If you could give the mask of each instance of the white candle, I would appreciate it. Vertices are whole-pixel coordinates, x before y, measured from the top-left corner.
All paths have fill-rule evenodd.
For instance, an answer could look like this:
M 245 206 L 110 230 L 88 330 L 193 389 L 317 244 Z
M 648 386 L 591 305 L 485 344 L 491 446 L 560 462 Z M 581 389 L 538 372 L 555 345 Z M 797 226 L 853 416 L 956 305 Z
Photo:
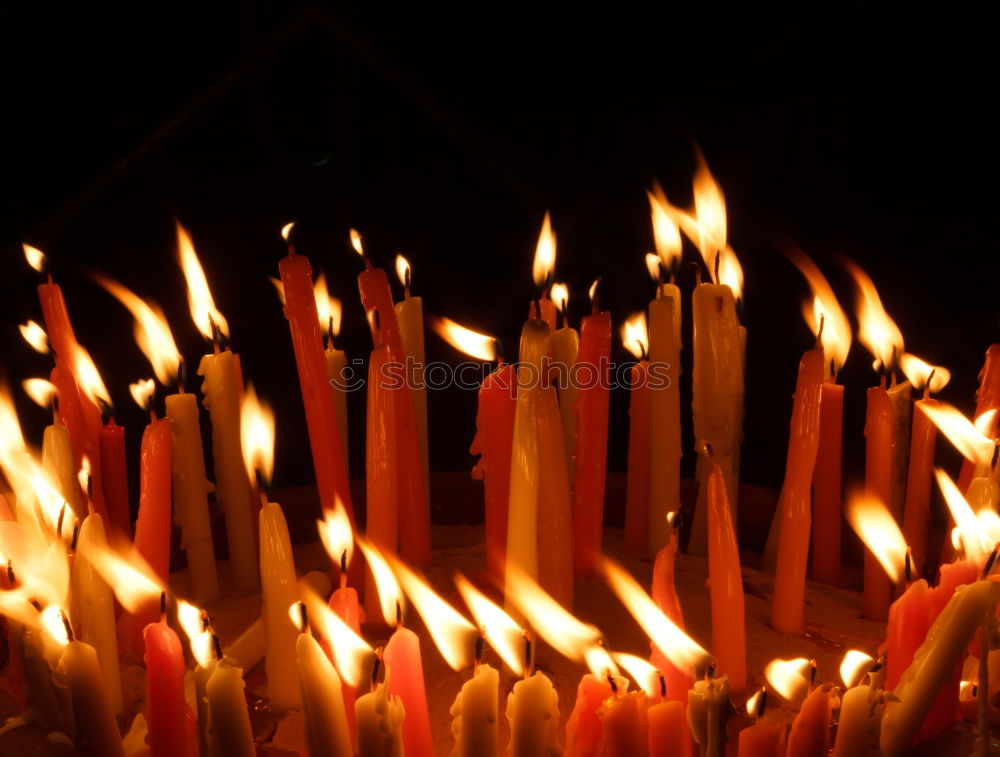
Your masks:
M 725 754 L 725 744 L 727 737 L 727 720 L 732 710 L 729 695 L 729 683 L 726 675 L 718 678 L 709 678 L 695 682 L 693 689 L 689 691 L 687 713 L 688 724 L 694 740 L 700 745 L 702 757 L 719 757 Z
M 43 433 L 42 456 L 42 464 L 49 472 L 63 497 L 77 518 L 84 518 L 87 514 L 81 498 L 69 432 L 66 426 L 56 423 L 46 427 Z
M 310 757 L 352 757 L 353 753 L 351 735 L 346 716 L 340 677 L 315 639 L 308 630 L 299 634 L 296 644 L 296 656 L 301 686 L 302 707 L 305 724 L 307 751 Z
M 244 690 L 243 670 L 225 658 L 216 663 L 205 687 L 208 713 L 207 737 L 209 749 L 207 757 L 255 757 L 256 751 Z
M 104 687 L 101 664 L 94 648 L 80 641 L 69 641 L 60 657 L 58 669 L 63 676 L 72 700 L 78 740 L 83 742 L 87 751 L 106 757 L 124 757 L 122 742 L 113 710 Z
M 384 682 L 376 685 L 373 691 L 358 698 L 355 705 L 358 746 L 359 757 L 403 757 L 402 725 L 405 717 L 403 706 L 398 696 L 389 696 L 388 687 L 391 670 L 386 666 Z
M 456 743 L 451 757 L 494 757 L 497 752 L 497 731 L 499 675 L 497 669 L 485 664 L 478 665 L 473 678 L 464 683 L 450 710 L 452 717 L 452 731 Z
M 278 503 L 268 503 L 260 510 L 260 570 L 265 638 L 265 663 L 271 707 L 279 711 L 299 708 L 301 701 L 299 678 L 296 663 L 296 644 L 298 631 L 289 614 L 289 608 L 300 599 L 287 523 Z
M 882 697 L 877 689 L 869 685 L 858 685 L 846 691 L 841 698 L 839 719 L 833 757 L 857 757 L 870 754 L 876 746 L 881 712 Z
M 561 754 L 559 743 L 559 720 L 558 695 L 550 680 L 543 674 L 536 671 L 533 675 L 515 683 L 507 702 L 506 714 L 510 724 L 511 736 L 508 754 L 512 757 L 550 757 Z

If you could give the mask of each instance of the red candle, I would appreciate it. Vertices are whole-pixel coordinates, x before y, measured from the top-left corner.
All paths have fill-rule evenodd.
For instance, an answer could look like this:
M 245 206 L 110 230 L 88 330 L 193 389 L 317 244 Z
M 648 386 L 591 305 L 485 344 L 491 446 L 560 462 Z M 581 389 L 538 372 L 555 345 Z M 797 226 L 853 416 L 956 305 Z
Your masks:
M 919 579 L 911 584 L 903 595 L 890 606 L 886 631 L 887 643 L 887 663 L 885 688 L 888 692 L 894 689 L 904 671 L 910 666 L 917 648 L 923 643 L 931 622 L 931 599 L 932 593 L 925 580 Z
M 574 705 L 566 726 L 566 745 L 562 757 L 593 757 L 598 754 L 598 749 L 601 744 L 603 733 L 603 724 L 598 712 L 604 703 L 615 695 L 606 675 L 598 676 L 588 672 L 580 680 Z M 616 677 L 616 685 L 625 683 L 623 679 Z
M 834 376 L 828 376 L 821 389 L 819 446 L 812 478 L 813 504 L 812 553 L 811 567 L 813 580 L 835 586 L 840 584 L 842 511 L 842 451 L 844 387 L 836 382 Z
M 131 537 L 131 527 L 125 447 L 125 430 L 123 426 L 118 425 L 113 416 L 108 423 L 102 427 L 99 439 L 101 454 L 101 471 L 105 489 L 105 498 L 110 520 L 110 527 L 114 533 Z
M 163 622 L 157 621 L 146 626 L 144 632 L 146 672 L 146 719 L 149 729 L 147 739 L 152 757 L 198 757 L 195 719 L 185 700 L 184 689 L 185 668 L 182 647 L 176 633 Z
M 644 555 L 649 551 L 649 508 L 651 463 L 650 440 L 650 394 L 647 382 L 648 360 L 642 359 L 632 367 L 631 376 L 629 414 L 629 439 L 627 467 L 625 527 L 625 548 L 633 554 Z
M 931 481 L 937 434 L 937 428 L 925 411 L 925 407 L 940 405 L 937 401 L 929 398 L 927 386 L 922 400 L 916 401 L 914 406 L 908 471 L 903 518 L 903 534 L 911 550 L 912 570 L 914 576 L 921 576 L 924 570 L 930 514 Z
M 784 726 L 761 720 L 739 732 L 738 739 L 738 757 L 785 757 L 786 749 L 786 730 Z
M 332 595 L 329 602 L 330 607 L 354 632 L 360 636 L 361 613 L 357 591 L 352 587 L 346 585 L 346 575 L 341 571 L 341 585 Z M 345 710 L 350 731 L 352 743 L 356 743 L 356 720 L 355 705 L 357 694 L 357 687 L 351 685 L 341 677 L 341 684 Z M 324 638 L 324 648 L 329 658 L 333 661 L 332 651 Z
M 868 494 L 887 506 L 891 503 L 893 431 L 895 427 L 895 415 L 889 395 L 884 386 L 884 376 L 881 386 L 870 388 L 867 393 L 867 414 L 865 430 L 866 442 L 866 468 L 865 489 Z M 887 618 L 890 596 L 890 583 L 876 557 L 865 547 L 864 569 L 863 616 L 872 620 L 883 620 Z
M 973 417 L 977 418 L 986 411 L 993 409 L 1000 409 L 1000 344 L 993 344 L 987 350 L 984 364 L 979 376 L 980 385 L 976 395 L 976 409 Z M 959 490 L 964 493 L 973 479 L 976 467 L 974 462 L 967 459 L 963 463 L 958 483 Z M 995 419 L 993 426 L 986 435 L 991 438 L 997 437 L 998 421 Z
M 428 713 L 426 694 L 419 640 L 414 632 L 400 625 L 390 638 L 383 652 L 383 661 L 386 667 L 390 696 L 398 696 L 403 705 L 406 716 L 402 726 L 404 751 L 407 757 L 434 757 L 434 752 Z
M 688 757 L 691 753 L 691 742 L 686 714 L 686 705 L 684 701 L 676 700 L 660 702 L 649 707 L 647 711 L 649 757 Z M 686 701 L 686 689 L 684 698 Z
M 651 592 L 653 600 L 662 612 L 681 630 L 686 629 L 682 610 L 675 586 L 674 577 L 675 554 L 678 548 L 678 530 L 672 527 L 670 531 L 670 540 L 656 555 L 653 571 Z M 677 668 L 654 643 L 650 661 L 664 676 L 667 700 L 682 703 L 681 711 L 686 713 L 687 693 L 694 683 L 690 671 Z M 690 738 L 685 740 L 690 750 Z
M 583 318 L 581 324 L 579 353 L 573 376 L 579 387 L 577 397 L 577 426 L 576 467 L 573 494 L 573 533 L 574 564 L 577 575 L 592 577 L 597 575 L 601 550 L 605 489 L 609 398 L 611 327 L 610 312 L 600 312 L 595 298 L 592 315 Z
M 471 454 L 480 456 L 472 471 L 473 478 L 484 480 L 487 567 L 490 577 L 499 585 L 503 585 L 506 554 L 511 452 L 516 404 L 516 378 L 513 365 L 505 364 L 501 360 L 496 370 L 485 378 L 480 388 L 477 416 L 477 431 L 470 449 Z
M 289 323 L 294 349 L 321 507 L 326 511 L 339 498 L 354 523 L 354 518 L 349 489 L 349 480 L 345 464 L 333 395 L 330 390 L 329 379 L 313 286 L 311 266 L 307 257 L 296 254 L 289 244 L 289 254 L 278 264 L 285 297 L 284 311 Z
M 831 743 L 831 717 L 836 690 L 829 684 L 824 684 L 810 694 L 803 704 L 791 727 L 787 742 L 786 757 L 814 757 L 827 754 Z

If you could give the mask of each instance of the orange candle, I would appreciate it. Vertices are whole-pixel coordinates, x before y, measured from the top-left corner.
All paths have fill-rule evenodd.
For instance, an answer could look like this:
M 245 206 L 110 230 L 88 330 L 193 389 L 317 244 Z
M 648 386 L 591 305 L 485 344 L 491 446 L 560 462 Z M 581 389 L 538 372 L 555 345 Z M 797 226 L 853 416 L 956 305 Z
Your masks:
M 815 348 L 804 353 L 799 365 L 791 421 L 785 478 L 779 500 L 780 527 L 772 608 L 772 626 L 782 633 L 801 634 L 804 629 L 804 594 L 811 524 L 811 484 L 818 449 L 821 391 L 825 374 L 824 355 L 821 344 L 817 344 Z
M 831 684 L 824 684 L 810 694 L 803 704 L 791 727 L 787 742 L 786 757 L 814 757 L 827 754 L 831 743 L 831 718 L 837 691 Z
M 734 691 L 742 691 L 746 686 L 746 645 L 744 596 L 738 544 L 722 471 L 715 461 L 709 459 L 710 471 L 708 479 L 709 571 L 709 582 L 711 598 L 712 646 L 720 672 L 727 676 Z
M 821 386 L 819 445 L 813 475 L 813 509 L 811 574 L 813 580 L 835 586 L 840 585 L 842 509 L 842 452 L 844 387 L 837 383 L 831 374 Z
M 609 398 L 611 325 L 610 313 L 600 311 L 595 287 L 592 286 L 592 315 L 582 318 L 579 354 L 573 377 L 578 382 L 576 468 L 573 492 L 573 535 L 574 565 L 577 575 L 592 577 L 596 575 L 601 553 L 605 490 Z
M 632 318 L 622 327 L 623 345 L 640 360 L 631 369 L 629 416 L 629 434 L 626 489 L 625 532 L 625 548 L 634 554 L 648 554 L 650 541 L 651 450 L 650 446 L 651 424 L 648 379 L 649 362 L 646 357 L 648 338 L 644 313 Z
M 106 503 L 110 520 L 109 526 L 114 533 L 131 537 L 130 509 L 125 448 L 125 430 L 123 426 L 117 425 L 113 414 L 108 423 L 102 427 L 100 435 L 102 478 L 104 482 Z
M 867 494 L 886 505 L 891 501 L 892 475 L 892 447 L 895 416 L 883 377 L 880 387 L 871 387 L 867 392 L 867 409 L 865 430 L 866 448 L 865 490 Z M 874 554 L 866 546 L 864 556 L 863 617 L 883 621 L 887 619 L 890 600 L 890 583 Z
M 983 367 L 979 375 L 980 385 L 976 394 L 976 405 L 974 419 L 991 409 L 1000 409 L 1000 344 L 993 344 L 987 349 Z M 960 491 L 965 492 L 974 477 L 976 465 L 973 461 L 966 459 L 963 463 L 958 483 Z M 995 418 L 993 426 L 986 435 L 990 438 L 996 438 L 998 429 L 998 422 Z
M 653 600 L 659 609 L 682 631 L 686 628 L 682 609 L 674 580 L 675 556 L 678 549 L 679 524 L 676 512 L 668 523 L 668 542 L 656 555 L 653 571 L 651 593 Z M 667 699 L 686 705 L 688 692 L 693 684 L 692 676 L 689 670 L 676 667 L 654 643 L 651 656 L 651 662 L 664 676 Z M 687 745 L 690 750 L 690 739 L 686 739 Z

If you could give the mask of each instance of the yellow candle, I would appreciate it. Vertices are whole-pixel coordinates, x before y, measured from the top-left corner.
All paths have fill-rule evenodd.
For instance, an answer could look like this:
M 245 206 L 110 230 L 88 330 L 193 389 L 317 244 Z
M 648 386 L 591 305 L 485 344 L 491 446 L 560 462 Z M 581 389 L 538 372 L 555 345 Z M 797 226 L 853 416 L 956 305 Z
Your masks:
M 666 519 L 667 512 L 680 512 L 680 465 L 681 461 L 680 420 L 680 353 L 681 299 L 679 287 L 665 283 L 659 290 L 658 297 L 649 303 L 649 355 L 650 371 L 656 374 L 649 377 L 650 433 L 650 484 L 648 533 L 650 554 L 654 554 L 668 543 L 672 530 Z
M 182 546 L 187 556 L 190 580 L 190 593 L 201 605 L 214 600 L 218 594 L 218 581 L 208 506 L 207 494 L 211 487 L 206 477 L 198 408 L 195 394 L 181 392 L 165 397 L 166 413 L 171 423 L 172 488 L 174 500 L 174 518 L 182 533 Z
M 280 711 L 299 708 L 301 703 L 299 677 L 296 662 L 296 644 L 299 633 L 289 613 L 289 608 L 300 600 L 289 533 L 282 509 L 277 503 L 268 503 L 260 510 L 260 571 L 266 651 L 265 660 L 269 697 L 272 708 Z
M 404 351 L 409 364 L 406 368 L 406 375 L 410 383 L 414 407 L 427 500 L 429 503 L 429 470 L 427 400 L 424 382 L 424 371 L 425 355 L 422 298 L 410 296 L 410 266 L 404 257 L 398 255 L 396 262 L 397 272 L 405 288 L 404 299 L 394 305 Z
M 312 634 L 306 630 L 296 639 L 296 656 L 301 687 L 303 714 L 305 721 L 307 752 L 311 757 L 352 757 L 353 752 L 351 735 L 346 716 L 340 678 L 330 661 Z
M 576 414 L 574 408 L 576 403 L 577 389 L 570 379 L 571 369 L 576 362 L 579 345 L 579 335 L 576 329 L 565 326 L 554 331 L 552 335 L 552 356 L 553 364 L 556 369 L 554 379 L 557 383 L 559 406 L 567 463 L 568 481 L 572 483 L 575 479 L 575 463 L 574 452 L 576 444 Z
M 510 757 L 551 757 L 562 752 L 559 743 L 559 722 L 558 695 L 550 680 L 543 674 L 537 671 L 532 675 L 515 683 L 507 701 L 506 713 L 511 731 L 508 753 Z
M 451 730 L 455 738 L 455 746 L 452 752 L 452 757 L 494 757 L 497 753 L 497 726 L 499 675 L 497 669 L 485 664 L 477 666 L 473 678 L 465 682 L 450 709 L 452 720 Z
M 103 683 L 102 665 L 93 647 L 81 641 L 69 641 L 59 660 L 58 668 L 64 679 L 72 700 L 78 742 L 89 752 L 107 757 L 124 757 L 124 750 L 113 710 Z
M 77 518 L 82 520 L 87 514 L 80 497 L 80 493 L 69 432 L 66 426 L 59 424 L 51 424 L 45 428 L 43 435 L 42 454 L 42 464 L 49 472 L 59 491 Z

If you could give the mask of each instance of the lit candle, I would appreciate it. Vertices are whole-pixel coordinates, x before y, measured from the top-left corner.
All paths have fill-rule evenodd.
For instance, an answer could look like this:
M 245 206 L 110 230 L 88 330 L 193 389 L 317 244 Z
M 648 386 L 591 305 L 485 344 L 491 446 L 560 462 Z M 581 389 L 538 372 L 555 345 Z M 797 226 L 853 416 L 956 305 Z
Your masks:
M 839 690 L 831 684 L 822 684 L 807 697 L 791 726 L 787 740 L 786 757 L 812 757 L 828 754 L 831 740 L 831 724 L 832 712 L 837 702 Z
M 772 626 L 781 633 L 802 634 L 804 627 L 805 581 L 807 569 L 811 519 L 811 485 L 819 440 L 821 388 L 826 374 L 822 344 L 818 342 L 815 348 L 804 353 L 799 365 L 791 418 L 785 478 L 780 495 L 776 519 L 780 519 L 774 593 L 772 603 Z
M 372 683 L 372 691 L 358 699 L 356 705 L 356 715 L 358 731 L 358 753 L 360 757 L 403 757 L 404 751 L 403 728 L 406 716 L 402 702 L 399 697 L 389 693 L 389 685 L 392 679 L 391 671 L 386 665 L 383 683 Z
M 641 313 L 627 320 L 622 329 L 622 343 L 639 361 L 632 366 L 629 393 L 629 433 L 627 467 L 625 524 L 625 548 L 635 554 L 647 554 L 650 542 L 649 528 L 650 508 L 650 418 L 649 362 L 647 358 L 648 337 L 645 314 Z
M 680 513 L 668 513 L 664 520 L 668 523 L 670 536 L 667 542 L 657 553 L 654 561 L 651 592 L 655 604 L 682 632 L 685 628 L 684 616 L 675 584 L 675 558 L 679 545 Z M 664 675 L 666 682 L 668 699 L 686 704 L 687 692 L 693 684 L 690 671 L 676 667 L 654 644 L 652 655 L 652 662 Z
M 540 232 L 533 261 L 532 273 L 534 282 L 539 294 L 537 302 L 532 301 L 529 311 L 529 318 L 537 318 L 546 322 L 551 332 L 555 332 L 557 325 L 557 312 L 558 304 L 547 296 L 547 291 L 554 269 L 556 257 L 556 237 L 551 226 L 550 214 L 547 210 Z
M 624 668 L 643 689 L 643 694 L 636 692 L 627 696 L 635 697 L 640 715 L 638 724 L 630 727 L 642 738 L 642 745 L 637 753 L 651 757 L 687 757 L 690 753 L 691 740 L 688 736 L 689 731 L 686 720 L 686 703 L 687 689 L 683 690 L 685 702 L 667 700 L 667 683 L 662 673 L 643 658 L 628 654 L 614 654 L 615 661 Z M 621 746 L 634 749 L 635 740 L 626 736 L 621 739 Z M 622 715 L 620 721 L 623 725 L 631 720 L 631 715 Z
M 617 669 L 613 667 L 596 673 L 587 673 L 580 680 L 577 690 L 577 695 L 566 725 L 566 743 L 564 754 L 574 757 L 593 757 L 599 753 L 599 748 L 605 743 L 609 748 L 613 738 L 611 733 L 606 733 L 604 727 L 609 720 L 607 711 L 602 718 L 602 711 L 609 703 L 613 703 L 610 709 L 617 710 L 622 706 L 616 702 L 620 692 L 624 695 L 628 685 L 625 679 L 616 675 Z M 641 735 L 636 728 L 630 736 L 636 738 Z M 623 708 L 618 715 L 626 714 Z M 614 716 L 609 723 L 614 724 Z
M 511 475 L 511 451 L 513 439 L 517 389 L 515 366 L 504 363 L 499 341 L 490 336 L 473 332 L 446 318 L 432 320 L 431 328 L 457 349 L 474 358 L 485 361 L 497 360 L 497 368 L 485 377 L 479 391 L 476 423 L 477 432 L 470 448 L 470 453 L 481 456 L 472 471 L 473 478 L 484 480 L 484 495 L 487 567 L 489 574 L 497 585 L 503 585 L 507 543 L 508 510 Z
M 709 677 L 696 682 L 688 694 L 687 721 L 694 739 L 700 748 L 702 757 L 720 757 L 726 753 L 728 736 L 727 721 L 733 710 L 729 695 L 730 688 L 727 677 L 723 675 L 719 678 Z
M 194 717 L 185 701 L 184 690 L 184 671 L 183 650 L 177 634 L 162 619 L 146 626 L 143 633 L 145 648 L 146 678 L 146 719 L 149 727 L 148 742 L 152 757 L 195 757 L 198 753 Z M 160 597 L 161 611 L 165 613 L 166 597 Z
M 671 537 L 671 530 L 666 521 L 666 513 L 680 511 L 680 483 L 681 441 L 680 406 L 681 294 L 673 279 L 673 272 L 680 263 L 682 242 L 671 207 L 657 184 L 647 195 L 650 203 L 656 255 L 647 254 L 646 263 L 650 274 L 657 285 L 656 296 L 648 305 L 649 333 L 649 360 L 657 369 L 659 381 L 650 390 L 650 475 L 648 552 L 653 554 L 667 544 Z M 664 270 L 670 271 L 670 282 L 664 282 Z
M 784 757 L 786 748 L 786 729 L 784 725 L 771 722 L 765 718 L 767 695 L 767 688 L 760 690 L 747 701 L 746 709 L 748 714 L 754 719 L 754 724 L 739 731 L 738 740 L 738 757 Z
M 209 755 L 210 750 L 209 717 L 209 704 L 206 694 L 207 684 L 217 666 L 212 633 L 209 626 L 207 614 L 193 605 L 180 599 L 177 603 L 177 616 L 179 623 L 187 638 L 189 647 L 196 664 L 196 668 L 185 675 L 185 686 L 186 690 L 193 682 L 195 707 L 199 738 L 199 754 Z
M 577 575 L 592 577 L 596 575 L 601 554 L 605 492 L 610 375 L 611 320 L 609 312 L 600 310 L 599 290 L 600 282 L 596 279 L 589 290 L 593 314 L 582 318 L 580 332 L 580 348 L 573 376 L 578 383 L 577 402 L 577 443 L 575 455 L 576 467 L 573 489 L 573 541 L 574 567 Z
M 994 344 L 987 349 L 983 367 L 979 375 L 980 384 L 976 394 L 976 408 L 973 417 L 977 419 L 990 410 L 1000 409 L 1000 344 Z M 960 491 L 966 492 L 975 475 L 976 469 L 975 462 L 967 458 L 963 463 L 958 484 Z M 997 416 L 994 416 L 986 435 L 992 438 L 997 436 Z
M 401 255 L 397 255 L 395 260 L 397 274 L 404 289 L 404 299 L 396 303 L 394 307 L 407 364 L 405 374 L 410 387 L 414 410 L 425 489 L 425 498 L 430 502 L 429 483 L 427 397 L 424 381 L 425 352 L 424 345 L 424 324 L 422 298 L 411 296 L 411 278 L 412 272 L 409 262 Z
M 508 754 L 512 757 L 553 757 L 562 753 L 559 744 L 559 717 L 558 694 L 549 678 L 540 672 L 534 671 L 515 683 L 507 700 L 506 713 L 511 733 Z
M 243 670 L 227 657 L 218 660 L 205 686 L 205 697 L 207 701 L 209 757 L 252 757 L 257 753 L 248 713 Z
M 864 667 L 870 667 L 875 661 L 869 656 L 851 649 L 847 654 L 841 666 L 841 675 L 847 689 L 841 697 L 840 710 L 833 753 L 834 757 L 853 757 L 871 752 L 877 743 L 883 702 L 882 691 L 865 674 Z M 858 659 L 860 665 L 852 663 L 852 658 Z
M 577 387 L 575 382 L 571 380 L 572 369 L 577 360 L 579 349 L 579 333 L 569 325 L 568 303 L 569 291 L 565 284 L 556 283 L 551 286 L 551 298 L 562 317 L 562 326 L 552 331 L 552 355 L 554 379 L 558 390 L 560 415 L 562 424 L 568 480 L 573 483 L 575 476 L 575 460 L 574 456 L 577 435 L 575 406 L 577 394 Z
M 347 407 L 347 392 L 345 370 L 347 363 L 345 352 L 336 348 L 335 339 L 339 334 L 341 325 L 342 305 L 339 299 L 329 296 L 325 277 L 322 273 L 317 276 L 314 286 L 314 291 L 321 331 L 325 333 L 325 344 L 324 353 L 329 381 L 333 395 L 345 467 L 349 472 L 349 449 Z M 280 293 L 284 298 L 283 288 Z

